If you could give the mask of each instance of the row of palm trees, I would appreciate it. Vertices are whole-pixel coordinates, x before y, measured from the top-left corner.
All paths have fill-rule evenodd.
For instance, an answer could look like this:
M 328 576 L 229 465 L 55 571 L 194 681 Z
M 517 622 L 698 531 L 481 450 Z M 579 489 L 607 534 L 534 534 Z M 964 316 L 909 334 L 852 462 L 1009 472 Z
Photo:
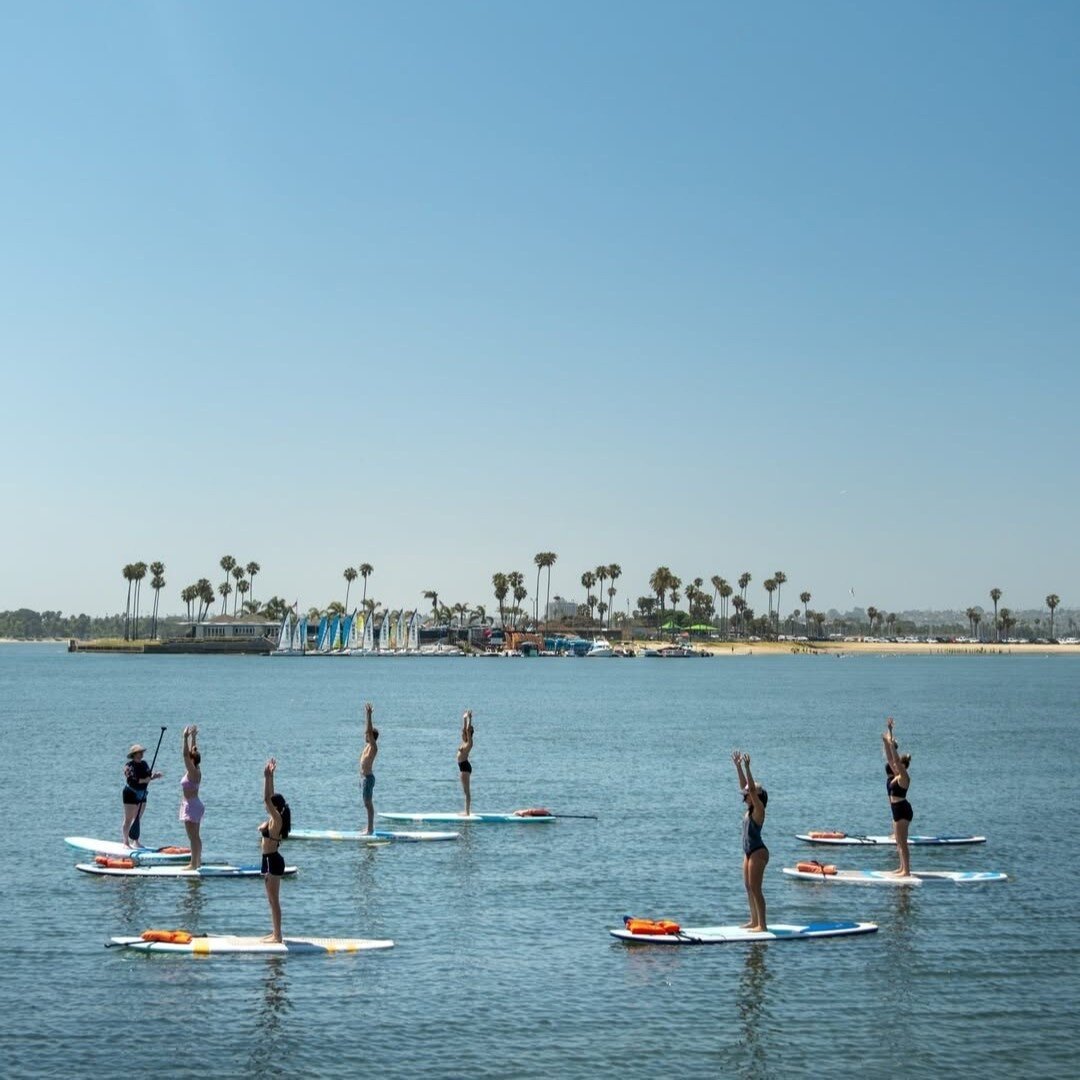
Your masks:
M 165 566 L 163 562 L 157 561 L 148 564 L 142 560 L 124 565 L 122 575 L 127 584 L 127 595 L 124 624 L 124 640 L 137 639 L 140 607 L 141 584 L 149 570 L 151 576 L 151 584 L 154 594 L 151 636 L 156 636 L 160 591 L 166 584 L 164 576 Z

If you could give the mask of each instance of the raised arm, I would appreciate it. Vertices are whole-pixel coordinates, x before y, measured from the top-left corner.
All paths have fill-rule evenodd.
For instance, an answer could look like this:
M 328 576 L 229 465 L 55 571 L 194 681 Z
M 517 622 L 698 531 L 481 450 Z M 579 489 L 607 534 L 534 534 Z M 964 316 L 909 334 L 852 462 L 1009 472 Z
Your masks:
M 276 768 L 276 758 L 270 758 L 264 768 L 264 804 L 269 815 L 272 831 L 280 832 L 282 820 L 280 812 L 273 803 L 274 789 L 274 775 Z
M 737 772 L 740 791 L 748 785 L 743 770 L 742 760 L 743 756 L 740 751 L 737 749 L 732 751 L 732 760 L 735 765 Z
M 365 740 L 371 741 L 373 733 L 373 705 L 369 702 L 365 704 L 365 714 L 366 718 L 365 731 Z
M 473 747 L 473 737 L 474 731 L 472 721 L 472 714 L 471 710 L 466 710 L 463 715 L 462 722 L 462 732 L 461 736 L 464 750 L 471 751 Z
M 191 747 L 194 741 L 195 727 L 190 725 L 184 728 L 182 738 L 183 758 L 186 770 L 191 771 L 194 767 L 191 755 Z
M 893 728 L 893 720 L 890 716 L 887 720 L 887 726 L 886 731 L 882 734 L 883 746 L 887 763 L 889 764 L 890 768 L 896 769 L 900 768 L 900 765 L 897 753 L 894 733 Z
M 745 785 L 751 806 L 751 810 L 756 820 L 763 819 L 765 807 L 758 793 L 756 783 L 753 778 L 751 770 L 750 754 L 743 753 L 742 758 L 745 776 Z

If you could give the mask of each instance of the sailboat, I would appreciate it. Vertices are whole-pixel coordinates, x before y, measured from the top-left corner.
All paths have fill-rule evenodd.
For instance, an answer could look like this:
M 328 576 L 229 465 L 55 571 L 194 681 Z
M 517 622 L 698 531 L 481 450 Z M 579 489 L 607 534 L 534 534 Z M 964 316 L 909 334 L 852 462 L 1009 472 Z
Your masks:
M 292 612 L 287 612 L 282 622 L 279 634 L 278 643 L 276 648 L 271 655 L 290 655 L 292 650 L 293 629 Z
M 305 655 L 307 648 L 308 624 L 306 616 L 299 619 L 294 627 L 292 641 L 292 651 L 298 655 Z
M 364 622 L 362 652 L 367 655 L 375 653 L 374 622 L 373 612 L 365 616 Z
M 419 612 L 414 610 L 408 624 L 407 651 L 410 653 L 419 653 L 419 631 L 421 620 Z
M 348 648 L 348 644 L 353 630 L 354 614 L 350 614 L 343 619 L 337 646 L 337 650 L 340 654 L 344 654 Z
M 385 653 L 389 651 L 390 647 L 390 613 L 386 612 L 383 617 L 380 628 L 378 644 L 378 649 L 380 653 Z

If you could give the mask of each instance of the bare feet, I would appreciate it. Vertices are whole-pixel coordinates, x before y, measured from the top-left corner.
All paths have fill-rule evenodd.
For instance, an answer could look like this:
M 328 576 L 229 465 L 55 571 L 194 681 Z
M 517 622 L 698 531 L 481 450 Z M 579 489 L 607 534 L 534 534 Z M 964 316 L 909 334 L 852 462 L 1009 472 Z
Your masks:
M 766 932 L 767 928 L 768 927 L 756 925 L 745 927 L 750 932 Z
M 260 941 L 264 943 L 282 943 L 282 938 L 271 933 L 261 938 Z

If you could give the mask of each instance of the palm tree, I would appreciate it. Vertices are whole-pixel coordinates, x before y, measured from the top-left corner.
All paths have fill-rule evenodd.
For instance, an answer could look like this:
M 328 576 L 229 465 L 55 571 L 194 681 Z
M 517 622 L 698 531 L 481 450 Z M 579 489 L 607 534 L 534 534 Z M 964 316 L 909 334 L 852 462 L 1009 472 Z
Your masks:
M 867 615 L 870 625 L 870 636 L 873 637 L 874 625 L 878 615 L 878 610 L 873 606 L 867 607 Z
M 741 615 L 746 606 L 746 600 L 740 595 L 733 598 L 731 602 L 732 607 L 734 607 L 739 628 L 736 632 L 737 635 L 744 631 L 744 626 L 742 620 Z
M 222 614 L 226 614 L 228 598 L 232 591 L 232 587 L 227 579 L 218 586 L 218 592 L 222 599 Z
M 437 590 L 431 589 L 423 592 L 422 594 L 424 598 L 432 601 L 433 617 L 436 625 L 438 625 L 438 613 L 439 615 L 438 595 Z
M 817 637 L 820 641 L 823 635 L 823 627 L 826 617 L 824 613 L 818 612 L 814 612 L 812 616 L 816 626 Z
M 776 608 L 777 628 L 779 628 L 780 608 L 780 593 L 781 587 L 787 580 L 786 574 L 782 571 L 774 571 L 773 578 L 776 584 Z
M 215 594 L 212 584 L 207 578 L 200 578 L 196 584 L 200 601 L 200 608 L 197 621 L 201 622 L 209 612 L 211 606 L 214 602 Z
M 534 624 L 539 625 L 539 614 L 538 610 L 539 598 L 539 584 L 541 571 L 545 565 L 546 556 L 546 552 L 539 552 L 534 555 L 534 563 L 537 569 L 536 583 L 536 587 L 534 595 Z
M 1000 629 L 1005 631 L 1004 641 L 1008 641 L 1009 635 L 1009 630 L 1015 621 L 1009 608 L 1003 608 L 1000 610 L 999 623 Z M 999 633 L 999 641 L 1001 639 Z
M 721 584 L 719 590 L 719 594 L 721 601 L 721 616 L 722 632 L 726 635 L 731 621 L 727 619 L 727 610 L 729 601 L 734 592 L 733 588 L 725 579 L 721 579 Z
M 664 600 L 667 590 L 671 572 L 666 566 L 660 566 L 654 571 L 649 580 L 650 589 L 656 595 L 658 603 L 657 622 L 658 635 L 664 619 Z
M 806 625 L 806 630 L 808 638 L 810 633 L 809 626 L 809 621 L 808 604 L 812 597 L 810 591 L 803 591 L 800 595 L 800 601 L 802 602 L 804 610 L 804 621 Z
M 254 577 L 261 571 L 261 567 L 258 562 L 252 561 L 246 565 L 246 570 L 251 583 L 252 601 L 254 601 Z
M 241 578 L 237 582 L 236 588 L 237 598 L 240 599 L 240 610 L 241 616 L 244 612 L 245 603 L 243 598 L 249 590 L 250 584 L 245 578 Z M 236 608 L 234 602 L 234 616 L 236 613 Z
M 545 560 L 544 565 L 547 571 L 546 582 L 545 613 L 544 625 L 546 630 L 546 622 L 548 609 L 550 601 L 550 585 L 551 569 L 557 560 L 557 555 L 553 552 L 544 552 Z
M 604 594 L 604 583 L 607 577 L 607 571 L 608 569 L 606 565 L 598 565 L 594 572 L 598 588 L 598 593 L 601 600 Z M 602 618 L 601 623 L 602 626 Z
M 608 591 L 609 598 L 613 597 L 616 592 L 614 585 L 615 581 L 621 577 L 622 572 L 620 564 L 611 563 L 607 568 L 607 578 L 611 581 L 612 585 Z M 611 609 L 609 606 L 608 619 L 608 626 L 610 629 L 611 615 Z
M 1055 610 L 1060 602 L 1059 596 L 1055 594 L 1049 594 L 1045 599 L 1046 604 L 1050 612 L 1050 618 L 1049 635 L 1050 639 L 1054 639 L 1054 616 Z
M 500 619 L 500 626 L 503 626 L 505 621 L 504 612 L 504 601 L 509 590 L 507 575 L 501 572 L 496 572 L 492 577 L 492 582 L 495 596 L 499 605 Z
M 225 555 L 218 561 L 225 574 L 226 583 L 232 570 L 236 565 L 236 561 L 234 557 L 230 555 Z
M 357 570 L 351 567 L 347 567 L 342 574 L 347 583 L 347 588 L 345 602 L 345 609 L 348 610 L 348 600 L 352 582 L 356 580 L 358 574 Z
M 973 635 L 977 641 L 979 635 L 978 628 L 982 618 L 982 613 L 978 608 L 974 608 L 972 617 Z
M 152 575 L 151 586 L 154 591 L 154 597 L 152 623 L 152 638 L 157 639 L 158 612 L 160 591 L 166 583 L 163 575 L 165 567 L 163 562 L 155 561 L 150 564 L 150 571 Z
M 994 606 L 994 619 L 996 640 L 1000 641 L 1000 626 L 998 622 L 998 602 L 1002 595 L 1002 589 L 995 587 L 991 589 L 989 594 Z
M 889 637 L 893 636 L 893 630 L 897 617 L 895 613 L 888 613 L 885 617 L 885 621 L 887 629 L 887 633 Z
M 682 582 L 678 576 L 671 574 L 668 580 L 668 587 L 673 609 L 673 616 L 677 609 L 680 588 L 681 590 Z
M 236 616 L 237 602 L 240 597 L 239 583 L 245 578 L 246 571 L 242 565 L 238 565 L 233 567 L 231 572 L 233 577 L 237 583 L 234 601 L 233 615 Z
M 512 627 L 517 628 L 520 612 L 520 602 L 524 599 L 527 594 L 524 588 L 524 576 L 522 572 L 514 571 L 507 574 L 507 582 L 514 598 L 514 606 L 512 612 Z
M 593 605 L 595 601 L 591 594 L 592 587 L 596 584 L 596 579 L 595 574 L 591 571 L 586 571 L 581 575 L 580 582 L 586 591 L 586 599 L 585 604 L 589 611 L 590 620 L 591 622 Z
M 135 583 L 134 606 L 134 617 L 132 639 L 138 640 L 139 606 L 140 601 L 141 581 L 145 578 L 148 568 L 146 562 L 140 561 L 133 565 L 133 579 Z
M 125 613 L 124 632 L 124 640 L 129 640 L 130 636 L 130 629 L 131 592 L 134 579 L 134 564 L 129 563 L 124 566 L 122 570 L 122 575 L 124 579 L 128 583 Z
M 752 579 L 750 572 L 743 572 L 738 579 L 738 584 L 741 591 L 741 596 L 744 602 L 744 606 L 745 608 L 746 590 L 748 585 Z
M 180 596 L 186 607 L 187 621 L 192 622 L 192 612 L 191 605 L 197 594 L 197 591 L 193 585 L 189 585 L 182 590 Z
M 366 563 L 361 563 L 358 568 L 359 573 L 363 579 L 363 583 L 362 606 L 366 606 L 366 599 L 367 579 L 373 572 L 373 565 Z
M 771 627 L 773 620 L 773 594 L 778 588 L 777 582 L 772 577 L 763 581 L 763 587 L 767 592 L 769 605 L 768 620 Z

